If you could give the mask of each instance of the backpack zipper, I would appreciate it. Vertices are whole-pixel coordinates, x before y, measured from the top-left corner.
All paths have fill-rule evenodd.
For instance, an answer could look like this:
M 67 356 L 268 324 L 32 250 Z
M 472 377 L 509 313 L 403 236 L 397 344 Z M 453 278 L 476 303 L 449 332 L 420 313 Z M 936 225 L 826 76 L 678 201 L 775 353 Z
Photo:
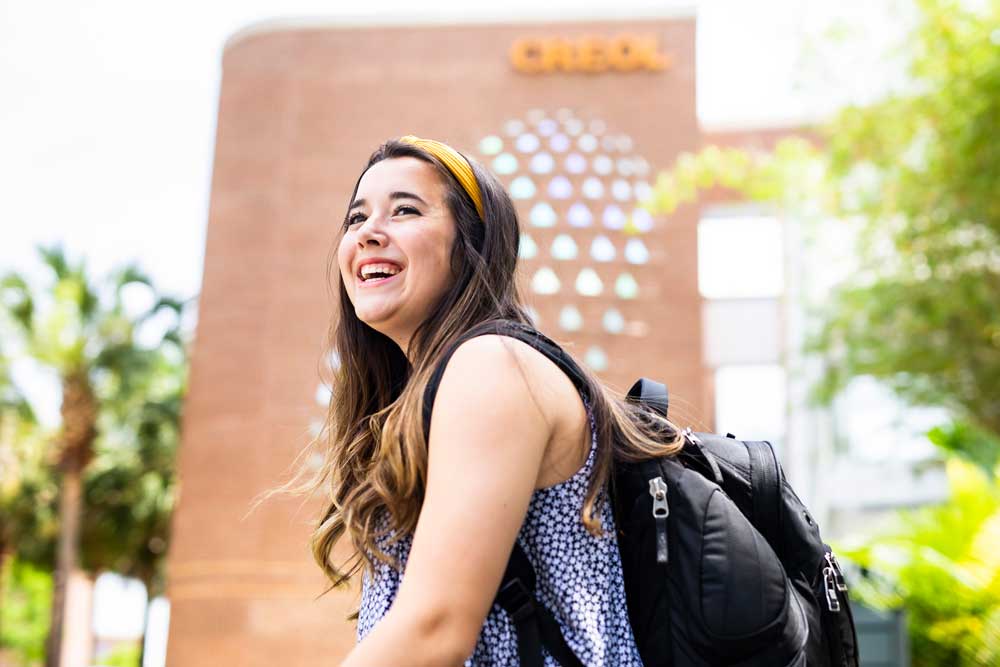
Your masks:
M 838 561 L 832 551 L 825 553 L 825 557 L 829 565 L 833 570 L 837 590 L 845 593 L 848 589 L 842 570 Z
M 845 593 L 848 589 L 839 564 L 832 552 L 825 552 L 825 559 L 827 563 L 823 570 L 824 587 L 828 609 L 833 612 L 839 612 L 841 607 L 838 597 L 838 591 Z
M 824 594 L 830 614 L 824 613 L 822 623 L 829 647 L 832 665 L 838 667 L 859 667 L 858 657 L 857 634 L 852 612 L 846 592 L 848 588 L 840 565 L 836 557 L 825 544 L 824 563 L 822 572 Z
M 840 603 L 837 596 L 837 589 L 832 566 L 826 566 L 823 570 L 824 587 L 827 606 L 831 612 L 840 612 Z
M 652 504 L 652 511 L 655 523 L 656 543 L 656 554 L 658 563 L 667 564 L 669 559 L 667 531 L 667 518 L 669 514 L 669 507 L 667 501 L 668 488 L 662 477 L 658 476 L 649 480 L 649 492 L 653 499 Z
M 690 426 L 682 430 L 682 435 L 690 442 L 694 444 L 700 452 L 710 468 L 713 476 L 714 482 L 721 487 L 724 483 L 724 478 L 716 458 L 693 432 Z

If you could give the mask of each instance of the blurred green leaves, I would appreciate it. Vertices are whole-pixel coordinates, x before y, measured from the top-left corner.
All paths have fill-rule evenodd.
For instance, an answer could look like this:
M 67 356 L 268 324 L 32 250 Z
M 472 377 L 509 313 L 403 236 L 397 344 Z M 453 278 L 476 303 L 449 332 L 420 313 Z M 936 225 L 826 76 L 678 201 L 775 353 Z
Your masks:
M 3 611 L 3 624 L 0 628 L 0 646 L 18 661 L 10 667 L 40 664 L 44 657 L 44 640 L 48 632 L 53 583 L 51 571 L 18 559 L 10 559 L 3 564 L 0 575 L 4 585 L 0 593 L 0 607 Z
M 906 607 L 912 644 L 913 666 L 920 667 L 993 665 L 1000 663 L 1000 489 L 992 475 L 973 465 L 956 458 L 949 461 L 947 468 L 951 499 L 942 505 L 899 513 L 892 527 L 873 539 L 838 544 L 838 552 L 863 569 L 865 576 L 852 580 L 852 594 L 872 607 L 883 609 Z
M 857 229 L 856 268 L 821 303 L 817 315 L 822 325 L 810 333 L 804 351 L 824 359 L 826 371 L 811 393 L 814 402 L 829 403 L 855 376 L 868 375 L 884 382 L 912 404 L 943 406 L 968 425 L 1000 437 L 1000 138 L 1000 1 L 970 4 L 944 0 L 919 0 L 922 18 L 909 40 L 911 85 L 871 106 L 846 108 L 823 127 L 809 130 L 819 141 L 793 137 L 780 140 L 771 152 L 709 146 L 697 153 L 681 155 L 671 170 L 659 175 L 648 208 L 667 215 L 684 203 L 694 201 L 703 190 L 719 187 L 737 191 L 748 200 L 772 203 L 784 213 L 808 226 L 836 224 Z M 968 455 L 989 465 L 990 456 L 981 451 Z
M 149 277 L 131 263 L 113 271 L 102 280 L 92 280 L 83 261 L 71 261 L 61 246 L 39 247 L 41 271 L 30 276 L 12 272 L 0 277 L 0 319 L 5 347 L 0 350 L 0 559 L 49 571 L 81 567 L 93 576 L 108 570 L 143 581 L 151 598 L 163 592 L 170 519 L 176 493 L 175 457 L 180 437 L 181 411 L 187 380 L 187 338 L 183 315 L 193 302 L 159 294 Z M 47 428 L 34 418 L 36 411 L 14 383 L 9 370 L 14 357 L 32 366 L 38 375 L 57 379 L 53 392 L 61 390 L 60 422 Z M 50 642 L 60 637 L 61 588 L 53 588 Z M 56 553 L 72 554 L 57 561 Z M 79 495 L 68 493 L 67 488 L 79 489 Z M 57 551 L 57 541 L 69 547 Z

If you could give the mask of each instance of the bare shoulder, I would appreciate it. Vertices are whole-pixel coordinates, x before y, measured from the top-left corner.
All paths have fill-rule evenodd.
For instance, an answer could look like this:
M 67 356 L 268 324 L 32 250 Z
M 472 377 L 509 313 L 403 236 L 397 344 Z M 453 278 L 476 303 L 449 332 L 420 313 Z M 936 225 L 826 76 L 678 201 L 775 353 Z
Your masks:
M 519 392 L 526 392 L 533 398 L 541 412 L 549 422 L 562 422 L 565 417 L 567 400 L 578 394 L 569 377 L 547 356 L 524 341 L 508 336 L 497 334 L 484 334 L 465 341 L 457 348 L 446 370 L 446 374 L 453 364 L 457 367 L 455 375 L 462 375 L 464 379 L 490 384 L 502 380 L 512 382 Z
M 445 371 L 434 410 L 435 415 L 441 409 L 454 416 L 459 416 L 462 405 L 466 414 L 476 410 L 485 419 L 506 417 L 509 429 L 514 421 L 536 424 L 536 437 L 544 437 L 545 448 L 537 482 L 539 488 L 563 481 L 579 468 L 589 450 L 589 429 L 585 411 L 578 392 L 572 381 L 552 360 L 529 344 L 513 337 L 496 334 L 484 334 L 465 341 L 457 348 Z

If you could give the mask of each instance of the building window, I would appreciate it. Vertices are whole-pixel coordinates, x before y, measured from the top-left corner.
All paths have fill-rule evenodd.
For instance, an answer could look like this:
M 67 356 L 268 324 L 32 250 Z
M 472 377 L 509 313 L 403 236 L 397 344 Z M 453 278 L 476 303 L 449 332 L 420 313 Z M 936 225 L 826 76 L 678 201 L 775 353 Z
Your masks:
M 634 278 L 628 273 L 621 273 L 617 279 L 615 285 L 615 291 L 618 296 L 623 299 L 635 299 L 638 295 L 638 285 Z
M 779 219 L 772 216 L 747 214 L 723 214 L 702 217 L 698 227 L 698 275 L 699 289 L 703 297 L 713 299 L 775 297 L 783 292 L 783 263 L 782 232 Z
M 560 282 L 554 271 L 548 267 L 542 267 L 536 271 L 532 279 L 532 288 L 535 293 L 548 295 L 557 293 L 561 287 Z
M 567 218 L 570 225 L 576 227 L 587 227 L 591 225 L 593 219 L 593 215 L 587 205 L 581 202 L 575 202 L 570 208 L 567 215 Z
M 587 350 L 584 360 L 591 369 L 598 372 L 606 370 L 608 366 L 608 362 L 607 357 L 603 350 L 598 346 L 592 346 Z
M 785 408 L 786 398 L 786 376 L 783 367 L 777 364 L 722 365 L 715 372 L 715 406 L 716 430 L 720 433 L 731 433 L 741 440 L 766 440 L 772 443 L 777 454 L 781 455 L 786 432 Z
M 616 251 L 612 241 L 603 235 L 598 235 L 593 239 L 590 250 L 591 257 L 596 261 L 601 262 L 608 262 L 613 261 L 616 255 Z
M 534 155 L 531 160 L 530 165 L 531 171 L 537 174 L 548 174 L 554 169 L 555 163 L 551 154 L 545 152 L 541 152 Z
M 610 333 L 617 334 L 621 333 L 625 327 L 625 320 L 621 313 L 616 308 L 610 308 L 603 314 L 602 323 L 605 330 Z
M 599 296 L 603 290 L 603 284 L 596 272 L 592 269 L 588 267 L 581 270 L 578 275 L 576 281 L 576 289 L 579 294 L 586 296 Z
M 576 259 L 578 250 L 575 242 L 572 237 L 567 234 L 560 234 L 554 240 L 550 250 L 552 257 L 558 260 L 571 260 Z
M 512 181 L 509 189 L 512 199 L 529 199 L 535 195 L 536 188 L 534 183 L 528 176 L 519 176 Z
M 518 169 L 518 162 L 515 156 L 509 153 L 502 153 L 495 158 L 493 162 L 493 168 L 496 173 L 502 175 L 507 175 L 515 173 Z
M 528 234 L 522 233 L 520 237 L 518 257 L 522 259 L 533 259 L 537 254 L 537 245 L 533 239 Z
M 582 329 L 583 325 L 583 318 L 578 309 L 573 305 L 562 307 L 559 317 L 559 323 L 562 328 L 568 331 L 578 331 Z
M 555 225 L 558 217 L 552 206 L 546 202 L 542 201 L 535 204 L 532 208 L 529 215 L 530 221 L 533 226 L 540 227 L 551 227 Z
M 624 252 L 626 261 L 633 264 L 645 264 L 649 259 L 649 251 L 640 239 L 634 238 L 628 241 Z
M 888 387 L 871 376 L 860 376 L 852 379 L 836 398 L 833 405 L 835 442 L 836 449 L 856 459 L 875 462 L 894 460 L 924 460 L 933 457 L 937 450 L 925 434 L 932 428 L 950 422 L 949 411 L 939 407 L 919 407 L 908 405 Z

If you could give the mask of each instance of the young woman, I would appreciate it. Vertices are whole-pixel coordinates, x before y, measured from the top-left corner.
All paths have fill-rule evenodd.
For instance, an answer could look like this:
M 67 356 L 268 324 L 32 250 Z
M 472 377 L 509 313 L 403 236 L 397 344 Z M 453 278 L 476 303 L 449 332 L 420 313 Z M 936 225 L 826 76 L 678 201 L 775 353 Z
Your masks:
M 536 346 L 491 327 L 492 323 L 532 327 L 516 283 L 519 225 L 512 199 L 491 172 L 443 143 L 408 136 L 382 144 L 371 156 L 354 189 L 337 248 L 340 306 L 331 329 L 331 350 L 339 356 L 327 418 L 320 438 L 326 459 L 313 484 L 331 499 L 311 541 L 315 558 L 336 586 L 362 573 L 357 643 L 341 667 L 519 665 L 516 631 L 506 611 L 492 604 L 516 539 L 538 573 L 537 599 L 552 611 L 569 646 L 584 665 L 641 665 L 628 619 L 607 484 L 614 459 L 640 459 L 675 451 L 683 440 L 672 423 L 639 410 L 586 371 L 575 381 Z M 334 565 L 331 550 L 345 536 L 357 554 L 344 567 Z

